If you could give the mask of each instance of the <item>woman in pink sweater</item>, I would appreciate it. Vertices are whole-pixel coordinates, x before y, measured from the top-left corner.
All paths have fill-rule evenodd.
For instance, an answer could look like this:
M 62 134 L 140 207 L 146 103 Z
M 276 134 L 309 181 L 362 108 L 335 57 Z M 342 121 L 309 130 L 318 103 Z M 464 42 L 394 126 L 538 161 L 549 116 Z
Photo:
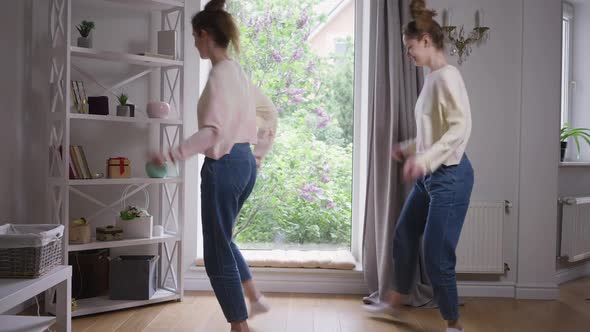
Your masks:
M 212 0 L 192 19 L 193 35 L 201 58 L 211 60 L 212 66 L 208 81 L 198 102 L 198 120 L 199 130 L 178 147 L 154 159 L 154 163 L 174 162 L 187 159 L 200 153 L 206 156 L 201 172 L 201 190 L 204 257 L 205 267 L 214 291 L 232 331 L 249 331 L 247 323 L 248 315 L 243 289 L 250 302 L 250 318 L 256 314 L 266 312 L 269 308 L 260 292 L 255 288 L 249 268 L 232 238 L 232 230 L 240 210 L 255 185 L 257 170 L 272 145 L 277 126 L 277 113 L 273 104 L 247 76 L 238 63 L 229 57 L 228 48 L 230 44 L 239 52 L 239 32 L 231 15 L 224 10 L 225 0 Z M 251 145 L 256 145 L 253 153 Z

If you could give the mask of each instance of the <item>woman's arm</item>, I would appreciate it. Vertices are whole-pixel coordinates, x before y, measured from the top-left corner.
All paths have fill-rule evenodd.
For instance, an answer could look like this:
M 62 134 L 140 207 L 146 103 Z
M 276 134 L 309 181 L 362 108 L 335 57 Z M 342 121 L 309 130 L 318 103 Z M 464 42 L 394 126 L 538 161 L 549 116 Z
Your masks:
M 258 142 L 255 146 L 254 153 L 258 166 L 259 165 L 271 148 L 276 134 L 278 118 L 277 111 L 273 103 L 255 84 L 251 84 L 252 88 L 252 92 L 255 99 L 256 109 L 256 117 L 258 132 L 257 131 Z

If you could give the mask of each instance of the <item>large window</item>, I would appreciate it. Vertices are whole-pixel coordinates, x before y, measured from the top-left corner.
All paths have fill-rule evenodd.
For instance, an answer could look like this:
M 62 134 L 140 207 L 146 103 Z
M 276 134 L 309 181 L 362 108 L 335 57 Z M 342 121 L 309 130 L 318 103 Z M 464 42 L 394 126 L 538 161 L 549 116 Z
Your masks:
M 280 114 L 278 133 L 273 150 L 266 160 L 258 176 L 257 184 L 252 195 L 245 205 L 235 227 L 234 234 L 242 249 L 351 249 L 351 238 L 354 124 L 355 0 L 241 0 L 230 2 L 229 10 L 237 19 L 241 32 L 241 51 L 239 60 L 254 82 L 259 85 L 278 107 Z
M 562 30 L 562 80 L 561 103 L 561 126 L 570 122 L 572 103 L 572 90 L 574 82 L 572 78 L 573 72 L 573 27 L 574 11 L 572 5 L 564 2 L 563 7 Z

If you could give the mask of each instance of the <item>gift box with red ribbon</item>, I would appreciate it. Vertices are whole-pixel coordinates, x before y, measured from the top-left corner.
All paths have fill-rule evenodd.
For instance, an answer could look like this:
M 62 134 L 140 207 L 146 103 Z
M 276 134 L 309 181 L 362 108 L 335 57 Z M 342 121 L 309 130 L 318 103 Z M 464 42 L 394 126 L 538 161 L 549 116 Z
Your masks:
M 131 176 L 130 162 L 129 159 L 122 157 L 118 157 L 114 158 L 109 158 L 107 162 L 107 174 L 108 178 L 130 178 Z

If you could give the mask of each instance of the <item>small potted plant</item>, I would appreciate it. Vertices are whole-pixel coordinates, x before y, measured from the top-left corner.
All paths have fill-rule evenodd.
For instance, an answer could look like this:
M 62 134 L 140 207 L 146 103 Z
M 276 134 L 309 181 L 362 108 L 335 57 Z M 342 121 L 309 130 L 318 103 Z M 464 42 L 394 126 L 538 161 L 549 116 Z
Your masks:
M 560 130 L 561 152 L 561 161 L 564 161 L 565 154 L 567 147 L 569 137 L 573 138 L 576 144 L 577 150 L 577 158 L 580 159 L 580 137 L 590 146 L 590 128 L 572 128 L 570 124 L 566 123 Z
M 90 36 L 91 31 L 95 28 L 95 26 L 94 22 L 90 21 L 83 21 L 77 26 L 76 27 L 81 36 L 77 39 L 77 43 L 78 47 L 91 48 L 92 48 L 92 40 Z
M 130 106 L 127 104 L 128 98 L 127 94 L 122 93 L 116 98 L 118 98 L 119 104 L 117 107 L 117 116 L 130 116 Z

